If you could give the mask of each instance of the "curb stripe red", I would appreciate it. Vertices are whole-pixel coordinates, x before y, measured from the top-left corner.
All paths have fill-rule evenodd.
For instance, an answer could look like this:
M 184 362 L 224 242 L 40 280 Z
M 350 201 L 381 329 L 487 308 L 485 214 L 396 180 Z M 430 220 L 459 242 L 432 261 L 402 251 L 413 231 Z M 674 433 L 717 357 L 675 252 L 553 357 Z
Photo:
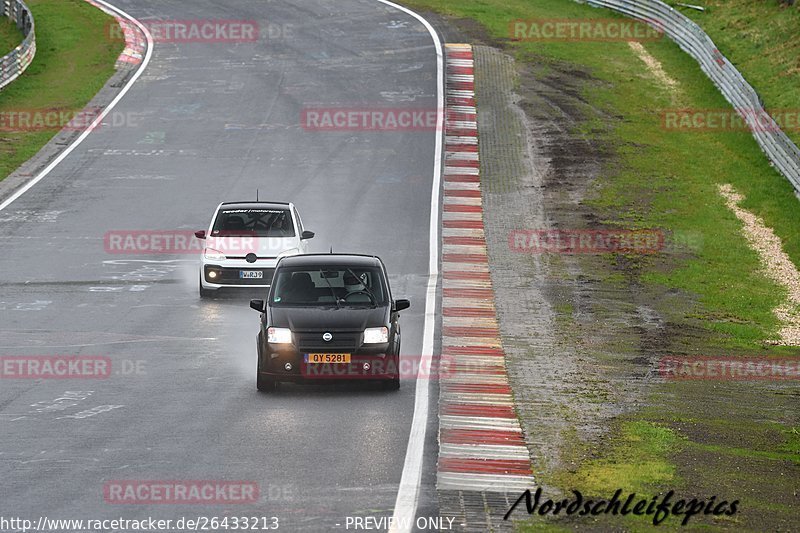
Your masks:
M 511 406 L 498 406 L 470 404 L 452 404 L 446 405 L 442 408 L 442 414 L 452 416 L 469 416 L 478 417 L 501 418 L 507 418 L 512 419 L 516 417 L 516 413 Z
M 498 328 L 481 328 L 469 327 L 447 326 L 443 326 L 443 335 L 453 337 L 473 337 L 478 338 L 493 337 L 497 337 L 499 333 Z
M 494 294 L 492 289 L 485 289 L 445 288 L 443 292 L 444 297 L 457 298 L 470 298 L 489 299 L 493 299 Z
M 459 152 L 464 152 L 477 153 L 479 150 L 477 145 L 465 144 L 446 144 L 446 151 Z
M 487 272 L 454 271 L 453 271 L 444 271 L 444 279 L 461 280 L 475 280 L 490 281 L 490 274 Z
M 480 246 L 485 245 L 485 239 L 482 237 L 461 237 L 450 236 L 442 238 L 445 245 L 450 245 Z
M 482 221 L 463 221 L 460 220 L 456 221 L 443 221 L 443 228 L 460 229 L 483 229 L 484 226 Z
M 443 354 L 450 356 L 465 355 L 488 356 L 506 357 L 502 349 L 479 346 L 447 346 L 443 348 Z
M 444 181 L 447 182 L 475 183 L 479 183 L 481 179 L 477 176 L 471 175 L 463 175 L 454 174 L 450 175 L 444 175 Z M 482 210 L 478 207 L 477 212 Z
M 445 190 L 444 192 L 445 196 L 454 197 L 477 198 L 481 198 L 481 192 L 478 190 Z
M 445 253 L 442 257 L 443 262 L 464 263 L 488 263 L 488 259 L 487 255 L 483 254 L 461 254 Z
M 458 317 L 494 317 L 495 313 L 492 309 L 480 308 L 453 308 L 447 307 L 443 309 L 443 316 Z
M 439 460 L 439 470 L 449 472 L 462 472 L 483 473 L 504 474 L 521 475 L 532 474 L 531 466 L 529 461 L 516 460 L 494 459 L 451 458 L 446 457 Z
M 446 428 L 441 430 L 441 442 L 452 444 L 486 444 L 509 445 L 524 445 L 524 441 L 521 433 L 510 431 L 467 429 L 450 429 Z

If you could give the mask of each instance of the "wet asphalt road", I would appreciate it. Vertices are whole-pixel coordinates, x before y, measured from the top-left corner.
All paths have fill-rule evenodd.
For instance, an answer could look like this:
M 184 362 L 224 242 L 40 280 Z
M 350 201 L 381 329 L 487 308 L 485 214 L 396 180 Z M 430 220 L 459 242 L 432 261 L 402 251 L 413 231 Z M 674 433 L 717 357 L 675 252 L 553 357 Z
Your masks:
M 0 380 L 0 515 L 35 518 L 169 518 L 223 515 L 278 516 L 285 531 L 333 531 L 350 515 L 391 516 L 404 459 L 414 405 L 414 382 L 407 380 L 396 394 L 365 385 L 315 386 L 284 385 L 275 396 L 256 393 L 254 379 L 258 316 L 246 302 L 260 293 L 233 293 L 208 301 L 197 298 L 198 258 L 192 255 L 115 255 L 104 251 L 104 233 L 119 230 L 193 230 L 205 228 L 218 201 L 260 198 L 295 202 L 307 228 L 317 232 L 312 251 L 375 253 L 385 259 L 395 296 L 411 298 L 413 308 L 403 313 L 403 354 L 420 354 L 428 263 L 428 232 L 435 132 L 310 132 L 298 126 L 302 108 L 308 105 L 355 107 L 380 105 L 436 107 L 436 57 L 430 34 L 413 18 L 378 2 L 365 0 L 227 1 L 128 0 L 115 3 L 136 18 L 257 20 L 263 31 L 258 43 L 157 43 L 150 66 L 114 111 L 125 123 L 96 130 L 45 179 L 0 213 L 0 356 L 65 354 L 107 356 L 114 362 L 110 378 L 90 380 Z M 253 505 L 111 505 L 103 502 L 104 483 L 119 480 L 248 480 L 260 485 L 260 501 Z M 421 514 L 437 513 L 431 472 L 435 461 L 435 447 L 427 445 Z

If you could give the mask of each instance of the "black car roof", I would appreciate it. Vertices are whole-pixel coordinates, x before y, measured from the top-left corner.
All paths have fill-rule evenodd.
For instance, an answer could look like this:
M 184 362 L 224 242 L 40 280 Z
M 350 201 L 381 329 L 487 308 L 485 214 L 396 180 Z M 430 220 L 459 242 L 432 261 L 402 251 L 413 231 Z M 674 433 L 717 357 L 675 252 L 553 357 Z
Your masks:
M 292 267 L 309 266 L 339 265 L 346 266 L 379 267 L 382 265 L 381 260 L 376 256 L 356 254 L 336 254 L 324 253 L 322 254 L 308 254 L 289 256 L 281 259 L 279 265 Z
M 263 208 L 286 209 L 289 207 L 289 203 L 283 202 L 259 202 L 252 201 L 248 202 L 223 202 L 220 207 L 221 210 L 238 209 L 265 209 Z

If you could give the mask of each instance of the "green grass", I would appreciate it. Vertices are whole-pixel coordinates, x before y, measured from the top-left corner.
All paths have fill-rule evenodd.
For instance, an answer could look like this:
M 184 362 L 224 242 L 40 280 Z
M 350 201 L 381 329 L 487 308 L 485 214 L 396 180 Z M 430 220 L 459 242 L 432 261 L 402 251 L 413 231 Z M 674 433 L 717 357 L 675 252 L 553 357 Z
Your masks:
M 23 35 L 12 21 L 6 17 L 0 16 L 0 56 L 4 56 L 18 46 L 23 41 Z
M 675 233 L 699 236 L 700 245 L 693 250 L 693 258 L 675 263 L 674 257 L 665 257 L 664 264 L 646 264 L 643 280 L 647 282 L 684 290 L 698 298 L 698 308 L 679 310 L 686 318 L 701 317 L 719 345 L 762 350 L 762 340 L 776 338 L 779 323 L 771 311 L 786 297 L 784 291 L 761 273 L 759 261 L 740 234 L 741 225 L 717 193 L 717 184 L 730 183 L 747 197 L 741 206 L 762 217 L 784 242 L 784 248 L 796 265 L 800 264 L 800 204 L 788 182 L 773 170 L 751 136 L 745 132 L 677 132 L 665 130 L 661 124 L 661 111 L 676 108 L 718 109 L 731 107 L 690 57 L 667 39 L 644 43 L 645 48 L 661 62 L 666 73 L 680 83 L 680 92 L 673 96 L 648 72 L 643 63 L 624 42 L 508 42 L 510 22 L 516 19 L 556 19 L 615 18 L 616 13 L 588 7 L 568 0 L 477 0 L 465 3 L 459 0 L 415 0 L 411 4 L 454 16 L 475 18 L 487 29 L 492 39 L 500 40 L 517 59 L 546 74 L 549 65 L 567 62 L 587 72 L 595 81 L 588 80 L 580 95 L 618 120 L 590 119 L 578 129 L 613 147 L 616 156 L 599 181 L 596 196 L 588 201 L 605 223 L 630 228 L 659 227 Z
M 28 4 L 32 11 L 36 26 L 37 50 L 36 57 L 24 74 L 0 93 L 0 113 L 11 113 L 21 111 L 62 109 L 81 110 L 99 90 L 113 73 L 116 59 L 122 50 L 123 44 L 108 37 L 110 24 L 115 23 L 114 19 L 82 0 L 29 0 Z M 57 130 L 38 131 L 0 131 L 0 179 L 4 178 L 37 152 L 56 134 Z
M 631 492 L 637 494 L 636 501 L 643 499 L 648 500 L 660 492 L 660 487 L 666 486 L 675 487 L 677 482 L 675 467 L 670 458 L 683 445 L 684 440 L 669 428 L 641 420 L 627 420 L 620 423 L 606 446 L 602 456 L 580 461 L 580 457 L 588 452 L 571 440 L 575 448 L 571 450 L 580 466 L 575 471 L 562 471 L 555 480 L 559 486 L 579 490 L 585 499 L 609 499 L 617 490 L 622 489 L 621 498 L 623 502 Z M 544 517 L 533 515 L 525 520 L 524 505 L 518 513 L 515 529 L 526 533 L 540 531 L 567 531 L 567 524 L 584 524 L 588 517 Z M 595 518 L 601 523 L 607 525 L 609 530 L 618 530 L 623 523 L 632 530 L 649 530 L 652 526 L 650 516 L 617 516 L 607 515 Z M 557 498 L 551 493 L 545 492 L 545 499 L 550 498 L 556 500 L 575 497 L 569 493 Z M 670 524 L 669 518 L 663 525 Z
M 783 109 L 800 111 L 800 3 L 790 8 L 780 6 L 777 0 L 758 2 L 751 0 L 705 0 L 699 3 L 708 9 L 705 13 L 687 9 L 683 11 L 707 32 L 720 50 L 758 91 L 768 109 L 778 110 Z M 800 131 L 796 129 L 786 131 L 796 144 L 800 144 Z
M 565 486 L 580 487 L 589 494 L 596 495 L 612 494 L 614 490 L 621 488 L 626 492 L 650 493 L 657 487 L 673 483 L 675 478 L 675 467 L 668 458 L 681 443 L 681 439 L 671 430 L 645 421 L 629 421 L 622 424 L 613 440 L 613 447 L 603 457 L 584 462 L 576 473 L 569 475 Z

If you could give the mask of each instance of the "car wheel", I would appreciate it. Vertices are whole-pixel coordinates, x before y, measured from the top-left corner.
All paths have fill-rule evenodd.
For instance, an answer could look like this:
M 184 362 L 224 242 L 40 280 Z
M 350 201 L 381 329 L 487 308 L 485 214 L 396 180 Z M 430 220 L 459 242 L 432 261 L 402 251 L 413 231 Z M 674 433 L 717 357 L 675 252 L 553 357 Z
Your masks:
M 210 297 L 213 295 L 214 291 L 207 289 L 204 288 L 202 284 L 202 278 L 200 278 L 199 287 L 199 292 L 200 298 L 205 298 Z
M 388 379 L 383 382 L 384 388 L 388 390 L 399 390 L 400 388 L 400 379 L 401 378 L 398 377 L 394 378 Z
M 264 376 L 260 373 L 257 373 L 257 389 L 262 392 L 273 392 L 276 388 L 277 383 L 274 379 Z

